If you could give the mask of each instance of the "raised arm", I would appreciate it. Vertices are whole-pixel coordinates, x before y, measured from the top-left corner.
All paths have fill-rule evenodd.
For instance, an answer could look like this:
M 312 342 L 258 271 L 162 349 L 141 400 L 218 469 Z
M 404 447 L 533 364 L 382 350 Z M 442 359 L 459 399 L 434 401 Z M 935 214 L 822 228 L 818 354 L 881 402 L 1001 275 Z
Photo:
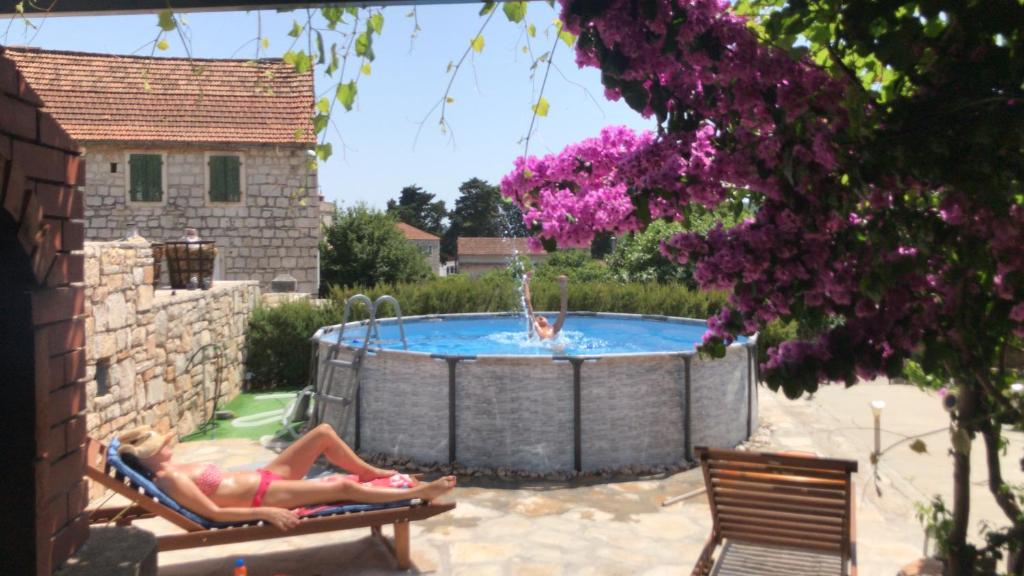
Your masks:
M 250 520 L 260 520 L 268 522 L 282 530 L 287 530 L 298 524 L 298 516 L 285 508 L 263 507 L 258 508 L 246 507 L 221 507 L 208 498 L 187 475 L 179 471 L 172 471 L 159 478 L 157 483 L 166 493 L 187 509 L 207 519 L 219 522 L 240 522 Z
M 558 334 L 562 327 L 566 319 L 568 304 L 568 295 L 567 286 L 568 278 L 564 275 L 560 275 L 558 279 L 560 290 L 560 308 L 558 316 L 553 326 L 553 334 Z
M 523 284 L 523 289 L 525 304 L 527 309 L 527 313 L 531 321 L 531 323 L 535 314 L 532 305 L 532 299 L 530 289 L 530 282 L 531 276 L 528 272 L 524 275 Z

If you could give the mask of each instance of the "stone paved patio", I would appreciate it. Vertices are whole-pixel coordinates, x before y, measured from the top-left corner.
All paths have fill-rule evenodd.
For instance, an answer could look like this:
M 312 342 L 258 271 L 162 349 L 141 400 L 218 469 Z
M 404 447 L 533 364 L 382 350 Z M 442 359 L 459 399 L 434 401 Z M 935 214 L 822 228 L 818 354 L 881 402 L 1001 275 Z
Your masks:
M 664 508 L 663 500 L 703 486 L 698 470 L 663 477 L 580 485 L 533 483 L 517 485 L 464 481 L 454 494 L 459 506 L 454 512 L 412 525 L 413 558 L 421 572 L 448 575 L 687 575 L 711 527 L 708 506 L 703 495 Z M 936 492 L 949 493 L 950 478 L 945 434 L 927 436 L 929 454 L 916 456 L 904 444 L 891 449 L 883 458 L 875 481 L 868 458 L 872 444 L 870 399 L 885 399 L 888 404 L 883 419 L 883 448 L 900 437 L 942 428 L 945 420 L 937 399 L 908 386 L 887 386 L 883 380 L 844 390 L 840 387 L 823 389 L 812 399 L 792 402 L 762 389 L 761 417 L 763 426 L 752 443 L 755 448 L 812 450 L 822 455 L 858 459 L 861 467 L 857 477 L 860 574 L 865 575 L 894 575 L 900 567 L 922 555 L 923 531 L 913 516 L 913 504 Z M 162 576 L 229 575 L 235 558 L 245 557 L 251 574 L 300 576 L 399 574 L 383 546 L 368 537 L 368 529 L 165 553 L 160 558 Z M 274 454 L 250 441 L 223 440 L 180 445 L 177 453 L 183 461 L 216 461 L 227 468 L 248 469 L 268 461 Z M 982 483 L 975 482 L 976 519 L 983 518 L 998 522 L 1000 514 L 988 505 L 988 495 Z M 1005 467 L 1010 481 L 1023 482 L 1016 461 L 1024 438 L 1014 435 Z M 160 520 L 141 525 L 158 532 L 173 528 Z M 980 459 L 974 479 L 983 478 Z

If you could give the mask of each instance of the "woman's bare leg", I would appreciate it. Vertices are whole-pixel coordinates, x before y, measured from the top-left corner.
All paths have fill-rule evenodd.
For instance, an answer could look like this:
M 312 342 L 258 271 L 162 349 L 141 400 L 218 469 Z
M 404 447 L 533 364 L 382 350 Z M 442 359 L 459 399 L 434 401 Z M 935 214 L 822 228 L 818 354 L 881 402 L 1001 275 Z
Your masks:
M 429 483 L 423 483 L 407 489 L 393 488 L 382 488 L 367 486 L 351 481 L 326 482 L 315 480 L 278 480 L 271 483 L 263 501 L 264 506 L 291 508 L 333 502 L 384 503 L 417 498 L 429 501 L 445 494 L 454 488 L 456 481 L 455 476 L 446 476 Z
M 332 464 L 359 476 L 362 481 L 394 475 L 395 471 L 376 468 L 363 460 L 341 439 L 329 424 L 321 424 L 302 436 L 278 455 L 265 469 L 280 475 L 286 479 L 297 480 L 305 476 L 319 456 L 324 455 Z

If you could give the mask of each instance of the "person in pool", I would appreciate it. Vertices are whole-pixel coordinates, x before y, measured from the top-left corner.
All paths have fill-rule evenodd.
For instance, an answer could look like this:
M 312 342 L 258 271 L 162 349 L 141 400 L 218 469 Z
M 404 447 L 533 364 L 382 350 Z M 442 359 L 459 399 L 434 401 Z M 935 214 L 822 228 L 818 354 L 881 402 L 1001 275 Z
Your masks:
M 559 275 L 558 280 L 560 288 L 560 311 L 553 326 L 544 316 L 538 315 L 534 312 L 531 299 L 530 287 L 531 273 L 527 272 L 524 277 L 524 297 L 530 322 L 530 335 L 536 333 L 539 339 L 543 340 L 555 338 L 562 328 L 566 318 L 568 302 L 567 284 L 568 280 L 565 275 Z
M 396 471 L 377 468 L 360 459 L 328 424 L 321 424 L 302 436 L 263 468 L 254 471 L 226 472 L 215 464 L 186 464 L 173 462 L 172 434 L 161 434 L 146 425 L 121 433 L 119 453 L 127 463 L 151 477 L 157 486 L 187 509 L 210 520 L 221 522 L 262 520 L 286 531 L 299 523 L 299 516 L 292 508 L 345 501 L 372 504 L 419 498 L 427 501 L 452 491 L 456 482 L 455 476 L 446 476 L 429 483 L 421 483 Z M 354 474 L 357 478 L 335 475 L 319 479 L 303 479 L 314 463 L 322 455 L 333 464 Z

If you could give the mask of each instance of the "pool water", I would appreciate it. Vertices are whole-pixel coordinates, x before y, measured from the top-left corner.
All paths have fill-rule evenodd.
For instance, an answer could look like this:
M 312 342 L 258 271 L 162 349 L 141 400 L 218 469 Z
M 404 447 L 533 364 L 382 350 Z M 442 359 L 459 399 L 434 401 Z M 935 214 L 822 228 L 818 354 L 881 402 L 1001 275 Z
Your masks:
M 404 326 L 409 351 L 443 355 L 499 355 L 528 356 L 632 354 L 692 351 L 701 341 L 706 329 L 705 322 L 636 317 L 596 316 L 569 314 L 561 332 L 556 339 L 543 341 L 528 337 L 526 320 L 523 316 L 503 315 L 407 319 Z M 392 350 L 403 350 L 397 323 L 383 319 L 379 325 L 381 348 Z M 344 340 L 349 346 L 360 347 L 365 333 L 365 327 L 348 326 Z M 326 334 L 322 341 L 334 343 L 337 334 Z M 557 314 L 545 312 L 545 317 L 553 324 Z

